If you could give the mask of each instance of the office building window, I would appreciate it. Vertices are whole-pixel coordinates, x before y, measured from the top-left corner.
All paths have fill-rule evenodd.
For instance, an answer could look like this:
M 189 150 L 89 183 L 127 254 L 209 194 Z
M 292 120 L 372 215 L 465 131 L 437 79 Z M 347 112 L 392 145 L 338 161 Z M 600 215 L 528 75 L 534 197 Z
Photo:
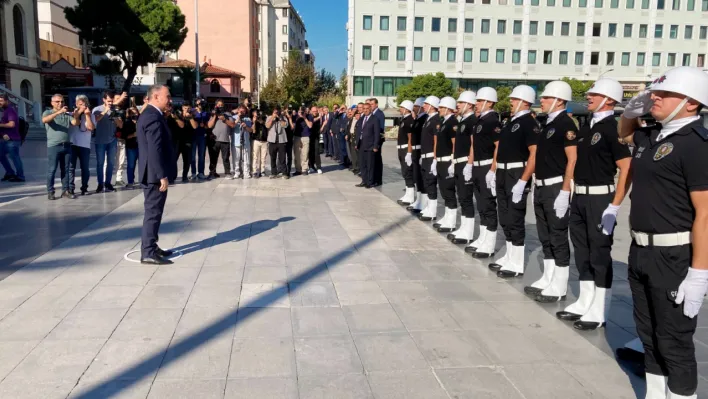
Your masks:
M 420 32 L 424 31 L 424 18 L 422 17 L 415 17 L 414 24 L 414 30 Z
M 481 33 L 486 34 L 490 33 L 490 20 L 488 19 L 482 19 L 482 22 Z
M 708 27 L 706 26 L 701 26 L 699 30 L 699 39 L 704 40 L 708 38 Z
M 473 33 L 474 27 L 474 20 L 472 19 L 465 19 L 465 23 L 464 28 L 465 33 Z
M 585 26 L 586 26 L 585 22 L 578 22 L 577 25 L 577 36 L 581 37 L 584 36 L 585 36 Z
M 432 18 L 432 22 L 431 27 L 432 32 L 440 32 L 441 26 L 441 19 L 439 18 Z
M 288 44 L 287 42 L 283 42 L 282 45 L 282 51 L 287 52 L 288 50 Z
M 282 33 L 286 35 L 288 34 L 288 25 L 283 25 L 282 28 Z
M 548 65 L 551 64 L 552 64 L 552 58 L 553 52 L 549 50 L 545 50 L 543 54 L 543 63 Z
M 672 10 L 680 10 L 680 0 L 673 0 L 672 3 Z
M 545 24 L 545 35 L 548 36 L 553 36 L 554 32 L 554 22 L 550 21 L 547 21 Z
M 587 6 L 587 0 L 579 0 L 579 7 L 582 8 L 586 8 Z
M 379 49 L 379 60 L 382 61 L 388 61 L 389 55 L 389 47 L 387 46 L 380 46 Z
M 522 50 L 512 50 L 512 63 L 516 64 L 520 63 L 521 51 Z
M 695 0 L 687 0 L 687 11 L 694 11 L 695 9 Z
M 485 63 L 487 63 L 488 62 L 489 50 L 487 49 L 480 49 L 480 62 Z
M 608 27 L 608 37 L 616 37 L 617 29 L 617 24 L 615 23 L 610 23 Z
M 649 9 L 650 4 L 650 0 L 642 0 L 641 7 L 643 9 Z
M 702 0 L 701 3 L 701 10 L 705 12 L 706 11 L 708 11 L 708 0 Z
M 400 31 L 406 31 L 407 27 L 407 17 L 403 17 L 399 16 L 398 18 L 397 16 L 397 30 Z
M 610 7 L 614 9 L 619 8 L 619 0 L 611 0 L 610 3 Z
M 636 66 L 644 66 L 645 64 L 645 53 L 643 52 L 639 52 L 638 51 L 637 56 Z
M 561 36 L 569 36 L 570 24 L 569 22 L 562 22 L 561 25 Z
M 570 0 L 563 0 L 562 4 L 564 8 L 565 7 L 571 7 L 571 5 L 572 1 Z
M 670 39 L 677 39 L 678 35 L 678 31 L 679 29 L 678 25 L 671 25 L 670 28 Z
M 381 16 L 380 19 L 380 30 L 383 31 L 388 31 L 389 29 L 389 17 L 387 16 Z
M 621 58 L 621 65 L 624 66 L 629 66 L 630 60 L 630 53 L 628 52 L 623 52 Z
M 595 8 L 603 8 L 603 0 L 595 0 Z
M 473 51 L 471 48 L 467 48 L 465 49 L 464 50 L 464 62 L 472 62 L 473 58 Z
M 536 64 L 537 51 L 535 50 L 529 50 L 528 52 L 527 61 L 528 59 L 528 64 Z
M 629 9 L 633 9 L 634 7 L 635 0 L 626 0 L 626 8 Z
M 370 46 L 363 46 L 362 55 L 362 59 L 365 60 L 371 60 L 372 54 L 372 47 Z
M 287 8 L 283 8 L 282 12 L 282 16 L 285 17 L 289 16 L 288 15 L 288 10 Z
M 515 0 L 515 5 L 523 5 L 523 0 Z
M 530 21 L 529 24 L 529 35 L 537 35 L 538 33 L 538 21 Z
M 653 67 L 657 67 L 661 65 L 661 53 L 656 52 L 658 53 L 653 53 L 652 58 L 652 65 Z
M 671 67 L 675 66 L 676 62 L 676 53 L 668 53 L 667 56 L 667 66 Z
M 404 47 L 397 47 L 396 60 L 399 61 L 405 61 L 406 53 L 406 48 Z
M 450 62 L 455 62 L 456 60 L 456 48 L 448 48 L 447 53 L 447 61 Z
M 663 35 L 663 25 L 661 24 L 656 24 L 655 27 L 654 38 L 656 38 L 661 39 Z
M 598 65 L 599 63 L 599 52 L 591 52 L 591 59 L 590 61 L 591 65 Z
M 568 51 L 560 51 L 559 56 L 559 64 L 562 65 L 567 65 L 568 63 Z
M 497 29 L 497 34 L 505 34 L 506 32 L 506 20 L 498 20 Z
M 575 52 L 575 65 L 582 65 L 583 63 L 584 57 L 584 53 L 582 52 Z
M 631 24 L 624 24 L 624 31 L 623 36 L 626 38 L 630 38 L 632 34 L 633 25 Z
M 648 32 L 648 25 L 646 24 L 640 24 L 639 29 L 639 38 L 647 38 Z
M 522 32 L 522 21 L 520 20 L 515 20 L 513 23 L 513 34 L 516 35 L 520 35 Z
M 659 10 L 663 10 L 665 7 L 665 0 L 657 0 L 657 9 Z
M 593 37 L 600 37 L 601 35 L 601 23 L 593 23 L 593 29 L 592 33 Z
M 607 52 L 606 57 L 606 65 L 608 66 L 612 66 L 614 65 L 615 53 L 613 52 Z
M 539 2 L 540 4 L 539 0 L 531 0 L 531 5 L 534 6 L 539 6 Z
M 690 61 L 691 57 L 690 54 L 683 54 L 682 66 L 690 66 Z
M 448 21 L 448 32 L 451 33 L 456 33 L 457 31 L 457 19 L 455 18 L 449 18 Z
M 415 47 L 414 50 L 414 61 L 422 61 L 423 55 L 423 48 L 421 47 Z
M 685 28 L 684 35 L 684 39 L 692 39 L 693 27 L 692 25 L 686 25 Z
M 497 49 L 496 52 L 496 63 L 504 63 L 505 59 L 505 50 L 503 49 Z
M 439 61 L 440 55 L 440 48 L 438 47 L 432 47 L 430 53 L 430 61 L 437 62 Z
M 555 6 L 555 0 L 547 0 L 547 6 Z
M 372 30 L 373 17 L 370 15 L 364 15 L 363 18 L 363 30 Z
M 702 68 L 705 66 L 705 54 L 699 54 L 697 57 L 697 67 Z

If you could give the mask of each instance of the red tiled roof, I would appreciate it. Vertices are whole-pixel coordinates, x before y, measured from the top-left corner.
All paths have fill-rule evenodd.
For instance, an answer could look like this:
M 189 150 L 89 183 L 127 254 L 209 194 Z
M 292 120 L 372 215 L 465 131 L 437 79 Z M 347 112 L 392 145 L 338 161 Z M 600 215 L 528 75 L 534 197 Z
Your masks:
M 200 72 L 205 73 L 209 75 L 229 75 L 227 76 L 235 75 L 239 77 L 244 77 L 241 73 L 224 68 L 204 62 L 200 68 Z M 171 60 L 157 65 L 157 67 L 168 68 L 178 68 L 182 67 L 189 68 L 194 68 L 194 62 L 187 60 L 178 59 L 180 60 Z

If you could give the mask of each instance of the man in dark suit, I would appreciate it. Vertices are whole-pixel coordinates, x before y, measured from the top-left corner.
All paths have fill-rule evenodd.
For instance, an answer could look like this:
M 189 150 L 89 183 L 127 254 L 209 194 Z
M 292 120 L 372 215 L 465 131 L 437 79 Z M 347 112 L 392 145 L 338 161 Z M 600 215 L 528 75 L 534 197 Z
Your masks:
M 374 187 L 374 175 L 375 157 L 380 148 L 380 126 L 376 118 L 371 113 L 371 108 L 369 104 L 364 104 L 364 115 L 362 119 L 361 136 L 358 147 L 360 154 L 362 182 L 356 187 L 364 187 L 368 189 Z
M 334 118 L 333 113 L 329 111 L 329 108 L 325 106 L 322 112 L 322 119 L 320 132 L 323 138 L 324 151 L 326 157 L 332 157 L 332 152 L 330 146 L 330 133 L 332 122 Z
M 330 147 L 333 160 L 337 161 L 341 160 L 340 154 L 339 139 L 339 135 L 341 119 L 341 115 L 337 103 L 333 106 L 332 121 L 330 127 Z
M 380 134 L 379 149 L 385 141 L 385 135 L 384 137 L 385 127 L 385 116 L 382 110 L 378 108 L 378 101 L 375 97 L 368 100 L 370 105 L 371 111 L 372 116 L 375 117 L 378 121 L 380 129 Z M 382 156 L 380 149 L 375 155 L 374 176 L 374 186 L 380 186 L 382 182 L 383 167 Z
M 163 114 L 170 107 L 171 95 L 166 85 L 153 85 L 147 93 L 148 103 L 138 120 L 137 129 L 138 146 L 140 150 L 139 165 L 140 182 L 144 192 L 144 206 L 145 212 L 142 230 L 141 263 L 162 265 L 174 263 L 168 258 L 173 252 L 160 249 L 157 244 L 159 230 L 167 196 L 168 184 L 168 177 L 172 175 L 174 167 L 170 132 Z

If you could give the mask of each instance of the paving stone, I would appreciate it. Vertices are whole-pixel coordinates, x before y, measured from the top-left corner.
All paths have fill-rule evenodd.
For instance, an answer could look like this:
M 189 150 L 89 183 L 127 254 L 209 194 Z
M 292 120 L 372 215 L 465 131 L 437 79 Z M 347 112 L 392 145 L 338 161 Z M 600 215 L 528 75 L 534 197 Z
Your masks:
M 132 308 L 127 313 L 110 338 L 120 340 L 134 340 L 138 339 L 153 340 L 161 340 L 170 339 L 173 335 L 178 322 L 182 314 L 182 309 L 146 309 Z
M 241 294 L 239 302 L 239 307 L 244 308 L 262 308 L 266 307 L 289 308 L 290 302 L 287 285 L 268 283 L 255 283 L 253 284 L 243 284 L 241 290 Z
M 157 269 L 157 266 L 143 265 L 138 266 L 117 266 L 101 281 L 100 285 L 145 285 L 151 278 Z
M 88 310 L 76 310 L 69 313 L 52 331 L 46 338 L 48 340 L 59 340 L 90 339 L 94 338 L 101 339 L 108 339 L 122 319 L 126 313 L 126 309 L 92 309 Z
M 405 327 L 390 304 L 378 304 L 374 305 L 356 305 L 343 307 L 343 311 L 352 334 L 364 333 L 387 332 L 406 332 Z
M 246 269 L 243 279 L 243 283 L 268 283 L 285 284 L 287 281 L 287 277 L 286 268 L 282 266 L 268 266 L 266 267 L 250 267 Z
M 293 333 L 297 337 L 324 335 L 340 335 L 349 333 L 349 327 L 343 313 L 341 308 L 335 307 L 330 308 L 326 307 L 319 308 L 309 307 L 293 307 L 292 311 Z
M 43 288 L 23 303 L 18 309 L 21 310 L 39 310 L 60 309 L 71 310 L 95 287 L 91 285 L 83 285 L 81 286 L 47 286 Z
M 213 267 L 204 267 L 199 271 L 199 275 L 196 281 L 196 285 L 224 285 L 226 284 L 234 286 L 239 286 L 243 280 L 244 272 L 244 267 L 224 266 L 215 266 Z
M 83 309 L 102 309 L 121 308 L 126 309 L 131 306 L 143 289 L 144 287 L 140 285 L 103 286 L 99 285 L 92 291 L 78 304 L 78 308 Z
M 22 341 L 0 342 L 0 379 L 2 379 L 16 367 L 39 343 L 39 341 Z
M 460 325 L 453 318 L 443 305 L 435 303 L 400 303 L 392 305 L 398 316 L 409 331 L 434 330 L 449 330 L 460 329 Z
M 451 397 L 458 399 L 502 399 L 523 398 L 519 393 L 504 376 L 503 371 L 495 368 L 477 367 L 475 368 L 453 369 L 441 369 L 435 370 L 435 373 Z
M 41 289 L 42 289 L 44 285 L 36 284 L 2 284 L 0 287 L 0 308 L 15 308 L 24 302 Z
M 226 390 L 224 399 L 250 399 L 257 398 L 280 399 L 298 399 L 298 393 L 297 384 L 294 378 L 250 378 L 246 379 L 231 379 L 227 380 Z
M 99 383 L 104 384 L 108 381 L 133 380 L 144 378 L 151 381 L 157 372 L 162 362 L 169 343 L 169 339 L 136 339 L 126 341 L 110 338 L 93 360 L 81 379 L 86 388 Z M 111 389 L 107 385 L 104 389 Z
M 225 380 L 206 380 L 193 379 L 189 380 L 156 380 L 151 387 L 148 399 L 191 399 L 195 398 L 206 399 L 219 399 L 223 398 L 226 382 Z
M 238 307 L 241 291 L 240 285 L 226 284 L 210 285 L 212 284 L 201 284 L 197 283 L 193 288 L 185 308 L 234 308 Z
M 468 331 L 446 331 L 442 332 L 412 332 L 411 336 L 430 365 L 434 368 L 447 368 L 466 367 L 491 366 L 492 362 L 484 352 L 473 333 Z
M 235 338 L 279 337 L 292 337 L 292 324 L 289 309 L 277 308 L 239 308 L 237 316 L 237 321 L 235 334 Z
M 209 339 L 205 342 L 201 342 L 193 348 L 185 345 L 181 339 L 172 342 L 164 357 L 163 362 L 157 375 L 157 380 L 172 379 L 226 379 L 228 373 L 229 363 L 231 357 L 232 335 Z
M 506 376 L 511 382 L 525 397 L 530 399 L 535 398 L 541 399 L 554 398 L 586 398 L 597 397 L 589 390 L 591 388 L 583 386 L 559 365 L 555 364 L 520 364 L 518 365 L 509 365 L 504 368 Z
M 390 302 L 393 303 L 417 303 L 434 302 L 435 300 L 422 282 L 379 282 L 381 288 Z
M 77 380 L 87 368 L 106 341 L 102 339 L 85 339 L 81 340 L 55 341 L 45 341 L 36 346 L 14 370 L 8 375 L 6 379 L 30 379 L 36 381 L 57 381 Z
M 513 325 L 507 318 L 489 303 L 481 302 L 454 302 L 441 305 L 463 329 L 475 329 L 484 330 L 509 327 Z
M 494 364 L 502 365 L 522 363 L 539 364 L 552 362 L 552 358 L 537 346 L 535 341 L 529 338 L 527 333 L 518 329 L 512 328 L 502 328 L 496 329 L 491 327 L 482 331 L 478 330 L 471 332 L 473 338 L 480 346 L 483 352 Z
M 51 309 L 49 310 L 18 310 L 8 314 L 0 322 L 0 341 L 16 341 L 39 340 L 43 339 L 65 316 L 70 311 L 67 309 Z
M 299 338 L 295 339 L 295 345 L 298 375 L 300 376 L 324 374 L 335 374 L 358 373 L 364 372 L 352 338 L 348 336 L 314 337 Z
M 610 364 L 600 365 L 576 365 L 563 365 L 564 369 L 568 372 L 585 387 L 589 387 L 594 392 L 596 396 L 617 398 L 618 399 L 635 399 L 637 396 L 631 385 L 627 384 L 627 377 L 619 366 Z M 597 382 L 602 380 L 602 384 Z
M 363 281 L 361 282 L 338 282 L 334 284 L 336 289 L 339 300 L 342 306 L 369 304 L 377 304 L 388 303 L 388 300 L 379 286 L 376 282 L 369 282 Z
M 0 397 L 7 399 L 22 399 L 31 398 L 54 399 L 65 399 L 75 385 L 75 381 L 40 381 L 32 379 L 4 379 L 0 385 Z
M 147 381 L 143 380 L 123 380 L 102 382 L 92 381 L 88 381 L 82 378 L 69 396 L 69 399 L 84 398 L 88 397 L 120 399 L 145 399 L 149 392 L 152 384 L 152 380 Z
M 191 285 L 147 285 L 135 300 L 132 308 L 157 309 L 183 309 L 186 303 L 193 286 Z
M 300 395 L 301 398 L 318 399 L 374 399 L 365 376 L 362 374 L 342 374 L 344 375 L 307 376 L 303 376 L 298 379 Z
M 437 380 L 430 370 L 419 370 L 421 371 L 391 372 L 372 372 L 367 375 L 373 394 L 376 398 L 397 399 L 448 399 L 446 392 L 441 387 Z
M 295 352 L 291 338 L 249 338 L 247 339 L 237 339 L 233 340 L 233 348 L 230 353 L 231 357 L 231 361 L 228 372 L 228 378 L 283 377 L 295 377 L 296 373 L 295 362 Z
M 425 359 L 409 335 L 404 333 L 390 333 L 378 335 L 358 335 L 354 336 L 355 343 L 363 364 L 367 372 L 378 371 L 405 370 L 429 368 Z
M 360 281 L 368 281 L 373 280 L 372 274 L 366 264 L 344 264 L 340 265 L 328 266 L 329 273 L 333 282 Z

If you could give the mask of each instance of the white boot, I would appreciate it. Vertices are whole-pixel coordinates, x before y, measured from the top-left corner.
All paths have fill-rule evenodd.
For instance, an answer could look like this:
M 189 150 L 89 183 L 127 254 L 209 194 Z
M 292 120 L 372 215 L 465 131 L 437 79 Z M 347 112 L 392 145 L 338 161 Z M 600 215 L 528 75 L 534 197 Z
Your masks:
M 548 303 L 565 300 L 567 289 L 569 274 L 569 267 L 560 267 L 554 264 L 554 271 L 549 286 L 545 289 L 535 298 L 537 302 Z
M 417 198 L 414 203 L 411 204 L 407 209 L 415 213 L 417 213 L 423 210 L 427 204 L 428 196 L 427 194 L 423 194 L 419 192 L 417 194 Z
M 415 202 L 415 189 L 412 187 L 406 187 L 406 190 L 404 195 L 398 200 L 398 204 L 403 205 L 409 205 Z
M 483 243 L 488 232 L 485 226 L 480 225 L 480 233 L 476 239 L 465 248 L 465 252 L 470 253 L 474 253 L 481 245 Z
M 525 293 L 529 295 L 537 295 L 539 294 L 550 285 L 550 284 L 555 266 L 555 261 L 552 259 L 544 259 L 543 263 L 544 265 L 543 274 L 541 278 L 529 286 L 526 286 L 524 289 Z
M 433 200 L 429 199 L 426 208 L 421 213 L 419 217 L 421 221 L 430 221 L 435 219 L 437 215 L 437 199 Z
M 611 289 L 595 287 L 594 297 L 590 306 L 587 312 L 583 314 L 579 321 L 574 322 L 574 328 L 579 330 L 586 331 L 594 330 L 604 326 L 606 321 L 605 314 L 606 295 L 611 293 Z
M 667 399 L 667 377 L 660 375 L 646 373 L 646 394 L 645 399 Z
M 456 208 L 446 208 L 445 217 L 438 229 L 439 232 L 448 232 L 453 230 L 456 226 L 458 209 Z
M 480 243 L 480 247 L 473 253 L 473 257 L 478 258 L 488 258 L 493 256 L 495 252 L 496 240 L 497 236 L 497 232 L 488 231 L 484 238 L 484 241 Z
M 472 241 L 474 233 L 474 218 L 462 217 L 461 220 L 461 225 L 459 229 L 452 233 L 453 237 L 451 238 L 454 244 L 467 244 Z M 450 236 L 447 237 L 450 238 Z
M 501 270 L 497 273 L 498 277 L 507 278 L 522 276 L 524 273 L 524 262 L 525 246 L 514 246 L 509 243 L 510 255 L 506 262 L 503 266 Z
M 577 301 L 568 306 L 562 311 L 556 313 L 556 315 L 560 320 L 575 321 L 580 320 L 582 315 L 586 314 L 589 310 L 596 294 L 595 291 L 595 285 L 594 281 L 580 281 L 579 284 L 580 289 Z
M 690 396 L 676 394 L 670 391 L 670 389 L 669 388 L 667 399 L 697 399 L 697 394 L 689 395 Z
M 445 210 L 443 216 L 436 221 L 438 222 L 433 223 L 433 227 L 437 229 L 438 228 L 444 223 L 448 223 L 447 222 L 450 217 L 450 213 L 451 209 L 445 206 Z
M 504 267 L 509 261 L 511 254 L 511 248 L 512 246 L 510 241 L 505 241 L 505 254 L 500 258 L 494 262 L 489 264 L 489 269 L 493 271 L 498 271 L 504 268 Z

